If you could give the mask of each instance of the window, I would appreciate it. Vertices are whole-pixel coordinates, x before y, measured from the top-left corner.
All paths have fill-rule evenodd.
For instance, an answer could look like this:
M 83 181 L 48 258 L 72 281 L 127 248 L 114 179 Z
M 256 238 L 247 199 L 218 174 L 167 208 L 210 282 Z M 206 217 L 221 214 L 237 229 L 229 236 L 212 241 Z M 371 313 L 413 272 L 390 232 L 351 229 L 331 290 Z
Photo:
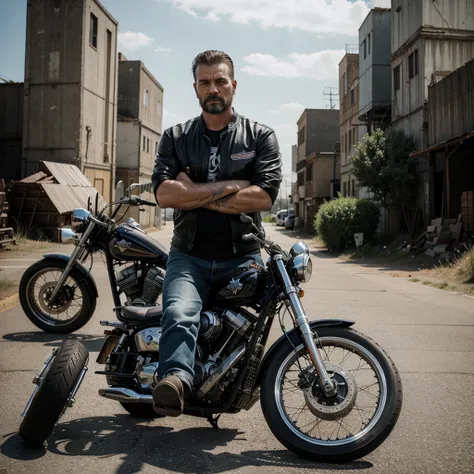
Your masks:
M 347 182 L 344 182 L 343 185 L 343 196 L 346 197 L 347 195 Z
M 298 144 L 301 145 L 305 142 L 305 127 L 303 127 L 298 133 Z
M 145 87 L 144 92 L 144 96 L 143 98 L 144 104 L 147 108 L 148 106 L 149 96 L 149 92 Z
M 399 65 L 395 67 L 393 71 L 393 78 L 394 90 L 396 91 L 400 89 L 400 65 Z
M 297 182 L 298 186 L 300 186 L 304 185 L 304 171 L 303 171 L 299 173 L 298 172 Z
M 355 101 L 355 90 L 353 89 L 351 89 L 351 105 L 354 105 Z
M 366 59 L 367 55 L 367 42 L 365 39 L 362 44 L 364 59 Z
M 306 180 L 307 182 L 311 182 L 313 178 L 313 164 L 312 164 L 307 167 L 307 171 Z
M 343 78 L 343 83 L 344 97 L 347 93 L 347 85 L 348 87 L 347 78 L 347 73 L 344 73 Z
M 142 149 L 144 152 L 146 149 L 146 138 L 147 137 L 143 136 L 143 140 Z
M 155 157 L 158 153 L 158 143 L 156 140 L 155 145 Z
M 157 116 L 160 117 L 161 115 L 161 102 L 159 99 L 157 102 Z
M 413 52 L 413 53 L 409 55 L 408 59 L 409 73 L 409 79 L 410 79 L 417 75 L 419 71 L 419 64 L 418 49 Z
M 352 147 L 352 130 L 349 130 L 349 140 L 348 151 L 348 155 L 351 151 Z
M 97 48 L 98 40 L 97 42 L 98 34 L 98 19 L 95 15 L 91 13 L 90 18 L 90 37 L 89 39 L 90 45 L 97 49 Z
M 371 52 L 371 33 L 369 33 L 367 39 L 367 43 L 368 53 L 370 56 Z
M 353 145 L 355 146 L 357 143 L 356 129 L 354 126 L 353 131 Z
M 348 150 L 348 135 L 346 131 L 345 138 L 345 153 L 347 156 Z
M 147 138 L 147 145 L 146 150 L 148 154 L 150 151 L 150 140 L 151 139 Z

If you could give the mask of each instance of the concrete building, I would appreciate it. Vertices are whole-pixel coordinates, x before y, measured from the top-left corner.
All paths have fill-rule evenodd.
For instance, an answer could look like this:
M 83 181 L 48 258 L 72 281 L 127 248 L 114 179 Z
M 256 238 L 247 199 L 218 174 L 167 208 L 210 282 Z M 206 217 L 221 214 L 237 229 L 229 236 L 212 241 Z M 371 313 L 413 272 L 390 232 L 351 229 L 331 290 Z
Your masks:
M 367 125 L 366 129 L 369 133 L 378 128 L 386 129 L 390 125 L 391 119 L 392 82 L 391 63 L 391 10 L 384 8 L 372 8 L 359 29 L 359 43 L 360 47 L 359 62 L 359 119 Z
M 339 70 L 340 124 L 340 168 L 341 192 L 343 196 L 358 196 L 356 180 L 351 173 L 352 169 L 352 158 L 354 151 L 354 147 L 362 137 L 365 129 L 359 121 L 359 54 L 351 53 L 346 53 L 339 65 Z
M 463 214 L 463 230 L 474 234 L 474 209 L 472 197 L 474 192 L 474 59 L 437 82 L 428 87 L 428 109 L 429 143 L 427 148 L 413 154 L 414 158 L 418 156 L 426 156 L 428 164 L 427 176 L 429 184 L 429 219 L 440 217 L 456 219 L 459 214 Z
M 314 216 L 325 199 L 331 199 L 334 188 L 332 184 L 340 178 L 340 167 L 334 165 L 338 158 L 335 152 L 335 146 L 339 139 L 339 110 L 329 109 L 305 109 L 297 123 L 298 127 L 298 144 L 296 165 L 292 170 L 297 173 L 297 184 L 293 198 L 295 210 L 295 217 L 299 218 L 304 223 L 304 227 L 310 231 L 313 227 Z
M 417 0 L 392 0 L 391 18 L 392 40 L 392 127 L 403 130 L 414 139 L 417 151 L 423 150 L 429 145 L 428 126 L 428 86 L 455 70 L 474 58 L 474 2 L 470 0 Z M 430 213 L 430 193 L 429 162 L 425 153 L 418 159 L 418 168 L 420 179 L 420 188 L 418 206 L 422 210 L 426 223 Z
M 21 179 L 21 159 L 22 139 L 23 117 L 23 103 L 24 87 L 23 83 L 10 83 L 0 83 L 0 178 L 7 180 L 16 180 Z
M 119 52 L 118 93 L 117 157 L 117 180 L 122 180 L 126 189 L 131 183 L 139 183 L 145 185 L 151 181 L 155 158 L 162 133 L 163 99 L 163 88 L 141 61 L 128 61 L 123 54 Z M 144 228 L 159 225 L 161 213 L 158 208 L 145 207 L 141 213 L 137 208 L 129 209 L 130 216 L 134 217 Z M 145 186 L 142 190 L 142 198 L 154 201 L 154 197 Z
M 40 160 L 76 164 L 107 201 L 112 200 L 115 181 L 116 106 L 117 88 L 117 22 L 97 0 L 36 0 L 27 3 L 27 17 L 22 165 L 22 175 L 25 176 L 38 168 Z

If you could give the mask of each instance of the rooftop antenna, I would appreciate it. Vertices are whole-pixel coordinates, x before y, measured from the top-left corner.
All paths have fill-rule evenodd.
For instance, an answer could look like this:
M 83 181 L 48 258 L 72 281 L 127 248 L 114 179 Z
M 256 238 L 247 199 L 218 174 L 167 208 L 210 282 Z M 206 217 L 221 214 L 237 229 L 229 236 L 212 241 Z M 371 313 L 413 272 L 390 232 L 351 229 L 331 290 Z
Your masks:
M 325 87 L 323 94 L 325 97 L 329 97 L 325 101 L 329 101 L 329 107 L 330 109 L 334 109 L 337 103 L 337 98 L 338 100 L 339 95 L 337 91 L 338 89 L 335 87 Z

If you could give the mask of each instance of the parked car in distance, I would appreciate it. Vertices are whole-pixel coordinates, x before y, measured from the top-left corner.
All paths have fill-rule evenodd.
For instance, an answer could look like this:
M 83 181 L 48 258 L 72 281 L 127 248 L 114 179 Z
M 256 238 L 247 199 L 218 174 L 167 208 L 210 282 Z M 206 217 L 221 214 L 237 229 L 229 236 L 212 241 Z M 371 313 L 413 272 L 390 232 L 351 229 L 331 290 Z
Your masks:
M 289 209 L 291 210 L 285 209 L 280 209 L 276 214 L 275 218 L 275 222 L 277 226 L 284 226 L 285 224 L 285 220 L 288 215 L 294 214 L 294 209 Z
M 288 215 L 285 220 L 285 222 L 284 224 L 286 229 L 293 229 L 295 224 L 295 213 Z

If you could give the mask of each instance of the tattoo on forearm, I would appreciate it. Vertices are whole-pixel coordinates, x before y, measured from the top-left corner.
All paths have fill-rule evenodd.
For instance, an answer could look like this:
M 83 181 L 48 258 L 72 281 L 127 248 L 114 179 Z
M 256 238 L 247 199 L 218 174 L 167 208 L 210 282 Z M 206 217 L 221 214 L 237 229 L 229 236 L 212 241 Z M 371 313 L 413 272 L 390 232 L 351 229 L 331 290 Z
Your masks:
M 211 191 L 212 197 L 207 197 L 201 198 L 198 202 L 198 206 L 203 206 L 210 203 L 214 202 L 225 192 L 226 188 L 225 186 L 218 186 L 220 187 L 212 188 Z
M 225 197 L 224 197 L 215 201 L 214 204 L 219 208 L 227 207 L 231 207 L 233 199 L 234 201 L 235 199 L 235 195 L 230 195 Z

